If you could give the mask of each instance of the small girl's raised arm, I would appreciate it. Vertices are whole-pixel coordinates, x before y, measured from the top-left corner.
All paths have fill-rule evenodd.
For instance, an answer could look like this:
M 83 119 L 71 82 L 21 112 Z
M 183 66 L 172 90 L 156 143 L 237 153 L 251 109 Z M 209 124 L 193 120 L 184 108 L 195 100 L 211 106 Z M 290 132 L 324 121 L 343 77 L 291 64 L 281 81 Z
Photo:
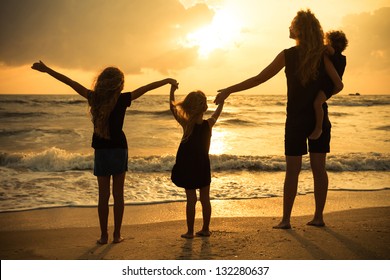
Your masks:
M 224 104 L 223 100 L 222 102 L 219 103 L 217 108 L 213 114 L 208 120 L 210 127 L 213 127 L 218 119 L 222 111 Z
M 175 85 L 172 84 L 170 90 L 170 96 L 169 101 L 170 105 L 170 109 L 175 119 L 179 122 L 179 120 L 177 116 L 177 113 L 176 108 L 174 104 L 175 100 L 174 92 L 178 89 L 178 83 Z

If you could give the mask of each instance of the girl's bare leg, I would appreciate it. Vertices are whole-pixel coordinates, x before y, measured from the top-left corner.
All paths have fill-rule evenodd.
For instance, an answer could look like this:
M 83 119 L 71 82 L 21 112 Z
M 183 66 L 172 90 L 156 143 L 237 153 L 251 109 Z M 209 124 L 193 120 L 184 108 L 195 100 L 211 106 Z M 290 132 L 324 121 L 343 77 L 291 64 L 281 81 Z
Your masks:
M 124 208 L 124 186 L 125 176 L 126 172 L 117 175 L 113 175 L 113 186 L 114 208 L 114 225 L 113 242 L 116 243 L 122 242 L 124 240 L 121 235 L 121 227 L 123 218 Z
M 100 244 L 106 244 L 108 241 L 108 223 L 109 207 L 108 202 L 109 204 L 110 190 L 110 176 L 98 176 L 97 178 L 99 190 L 98 211 L 100 227 L 101 231 L 101 236 L 99 240 L 97 242 Z

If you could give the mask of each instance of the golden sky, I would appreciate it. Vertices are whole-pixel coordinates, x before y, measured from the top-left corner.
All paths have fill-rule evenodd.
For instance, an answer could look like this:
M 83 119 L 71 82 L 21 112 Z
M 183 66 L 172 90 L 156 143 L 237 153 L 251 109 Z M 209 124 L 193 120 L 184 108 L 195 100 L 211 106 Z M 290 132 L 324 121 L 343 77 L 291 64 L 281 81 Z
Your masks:
M 343 78 L 345 85 L 343 93 L 359 92 L 363 94 L 390 94 L 390 0 L 316 0 L 310 1 L 280 0 L 276 1 L 252 0 L 119 0 L 112 1 L 98 0 L 72 1 L 68 0 L 0 0 L 0 93 L 73 93 L 71 89 L 46 75 L 29 69 L 32 63 L 39 60 L 89 88 L 93 80 L 104 67 L 113 65 L 122 69 L 126 76 L 125 90 L 129 91 L 150 82 L 168 77 L 176 78 L 180 84 L 180 93 L 185 94 L 192 90 L 199 89 L 211 96 L 215 95 L 217 90 L 238 82 L 257 74 L 274 59 L 279 52 L 296 44 L 289 37 L 288 29 L 293 18 L 298 10 L 310 8 L 320 21 L 325 32 L 329 30 L 343 30 L 349 40 L 349 46 L 344 53 L 347 57 L 347 67 Z M 276 77 L 266 83 L 245 93 L 251 94 L 286 94 L 285 72 L 281 71 Z M 162 88 L 153 93 L 168 93 L 168 88 Z

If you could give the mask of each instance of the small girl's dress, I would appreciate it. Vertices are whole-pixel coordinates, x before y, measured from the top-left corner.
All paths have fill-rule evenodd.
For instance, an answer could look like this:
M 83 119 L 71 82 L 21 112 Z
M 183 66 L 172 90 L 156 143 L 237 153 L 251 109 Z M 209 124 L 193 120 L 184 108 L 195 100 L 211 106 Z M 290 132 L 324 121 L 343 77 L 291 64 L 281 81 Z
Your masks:
M 209 153 L 211 134 L 211 129 L 208 120 L 203 120 L 202 124 L 195 124 L 192 132 L 188 139 L 181 142 L 177 152 L 175 165 L 173 167 L 171 175 L 171 180 L 176 186 L 188 189 L 198 189 L 204 187 L 209 186 L 211 182 L 210 164 Z

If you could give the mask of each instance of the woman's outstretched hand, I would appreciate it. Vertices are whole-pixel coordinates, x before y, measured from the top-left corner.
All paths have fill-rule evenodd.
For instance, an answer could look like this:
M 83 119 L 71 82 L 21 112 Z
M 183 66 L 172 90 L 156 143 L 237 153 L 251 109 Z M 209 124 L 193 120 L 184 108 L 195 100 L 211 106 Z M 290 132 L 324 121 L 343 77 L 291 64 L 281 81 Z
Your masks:
M 215 98 L 214 103 L 217 105 L 224 103 L 225 99 L 231 94 L 227 92 L 226 89 L 220 89 L 222 90 L 218 90 L 218 93 L 216 97 Z
M 38 71 L 43 72 L 47 72 L 47 71 L 49 68 L 41 61 L 34 63 L 31 68 Z

